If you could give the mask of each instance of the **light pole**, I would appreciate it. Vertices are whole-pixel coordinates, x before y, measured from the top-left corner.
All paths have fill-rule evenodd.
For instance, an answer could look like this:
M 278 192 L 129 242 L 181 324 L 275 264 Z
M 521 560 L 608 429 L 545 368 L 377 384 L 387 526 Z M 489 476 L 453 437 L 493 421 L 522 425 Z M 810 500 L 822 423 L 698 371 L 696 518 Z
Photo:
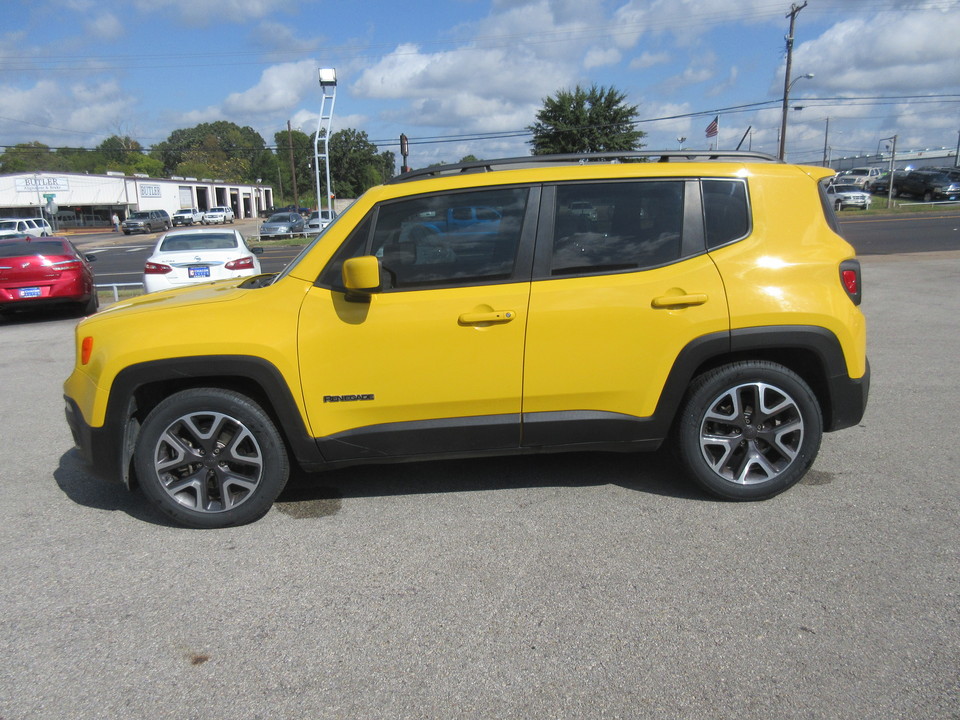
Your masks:
M 683 136 L 679 136 L 676 138 L 679 145 L 679 150 L 683 150 L 683 144 L 686 140 L 687 138 Z
M 783 97 L 780 137 L 779 152 L 778 156 L 781 161 L 785 156 L 786 136 L 789 93 L 795 83 L 802 79 L 813 79 L 814 73 L 808 73 L 794 79 L 793 81 L 786 84 Z M 788 63 L 787 76 L 789 78 L 789 65 Z
M 315 138 L 315 171 L 318 211 L 322 210 L 321 197 L 320 168 L 320 158 L 324 161 L 327 196 L 328 219 L 332 220 L 335 215 L 333 207 L 333 195 L 330 175 L 329 154 L 329 145 L 334 105 L 335 105 L 337 81 L 335 68 L 320 68 L 319 73 L 319 82 L 322 91 L 321 108 Z M 319 149 L 321 129 L 324 129 L 323 144 L 323 155 Z

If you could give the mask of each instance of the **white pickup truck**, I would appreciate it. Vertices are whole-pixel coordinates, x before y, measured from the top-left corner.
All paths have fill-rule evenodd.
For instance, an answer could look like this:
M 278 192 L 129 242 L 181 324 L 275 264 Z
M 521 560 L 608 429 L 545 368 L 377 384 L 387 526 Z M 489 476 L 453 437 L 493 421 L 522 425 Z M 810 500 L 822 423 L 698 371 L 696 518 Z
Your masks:
M 196 208 L 184 208 L 176 211 L 172 217 L 172 223 L 174 227 L 179 225 L 186 226 L 203 223 L 203 214 Z

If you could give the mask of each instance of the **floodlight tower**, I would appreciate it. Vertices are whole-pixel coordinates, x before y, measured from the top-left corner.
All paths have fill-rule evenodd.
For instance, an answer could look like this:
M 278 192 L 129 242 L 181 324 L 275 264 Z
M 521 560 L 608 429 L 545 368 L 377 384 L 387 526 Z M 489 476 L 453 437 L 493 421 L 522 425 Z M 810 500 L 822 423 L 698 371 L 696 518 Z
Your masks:
M 319 73 L 319 81 L 322 92 L 321 106 L 315 138 L 315 159 L 314 166 L 315 170 L 318 211 L 324 207 L 321 202 L 320 161 L 322 157 L 324 163 L 327 194 L 326 203 L 330 220 L 334 217 L 332 184 L 331 184 L 329 160 L 329 143 L 336 92 L 337 83 L 336 72 L 335 68 L 320 68 Z M 320 153 L 321 129 L 323 130 L 323 154 Z

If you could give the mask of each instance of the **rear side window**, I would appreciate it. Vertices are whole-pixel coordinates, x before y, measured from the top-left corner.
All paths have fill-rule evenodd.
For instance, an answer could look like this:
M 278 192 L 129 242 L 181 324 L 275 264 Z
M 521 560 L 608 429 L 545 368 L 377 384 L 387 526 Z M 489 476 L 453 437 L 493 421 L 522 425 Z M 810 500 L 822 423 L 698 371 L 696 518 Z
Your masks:
M 554 276 L 600 272 L 636 270 L 671 263 L 680 257 L 684 207 L 684 182 L 675 180 L 657 181 L 573 184 L 558 186 L 550 273 Z
M 750 219 L 746 183 L 741 180 L 702 180 L 702 191 L 706 239 L 708 249 L 712 249 L 744 237 L 750 232 Z

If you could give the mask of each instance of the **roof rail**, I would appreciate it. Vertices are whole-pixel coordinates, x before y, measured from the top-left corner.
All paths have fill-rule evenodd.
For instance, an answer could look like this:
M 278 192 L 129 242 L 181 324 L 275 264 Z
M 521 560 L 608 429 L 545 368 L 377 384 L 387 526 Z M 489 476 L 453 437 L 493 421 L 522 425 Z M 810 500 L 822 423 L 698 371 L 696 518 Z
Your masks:
M 746 151 L 696 151 L 688 150 L 666 151 L 641 151 L 615 151 L 592 153 L 536 155 L 440 165 L 411 171 L 401 174 L 389 180 L 387 184 L 393 184 L 418 179 L 438 177 L 455 174 L 491 172 L 496 170 L 528 168 L 554 164 L 580 164 L 634 162 L 681 162 L 700 161 L 740 162 L 752 161 L 777 163 L 782 162 L 770 154 Z

